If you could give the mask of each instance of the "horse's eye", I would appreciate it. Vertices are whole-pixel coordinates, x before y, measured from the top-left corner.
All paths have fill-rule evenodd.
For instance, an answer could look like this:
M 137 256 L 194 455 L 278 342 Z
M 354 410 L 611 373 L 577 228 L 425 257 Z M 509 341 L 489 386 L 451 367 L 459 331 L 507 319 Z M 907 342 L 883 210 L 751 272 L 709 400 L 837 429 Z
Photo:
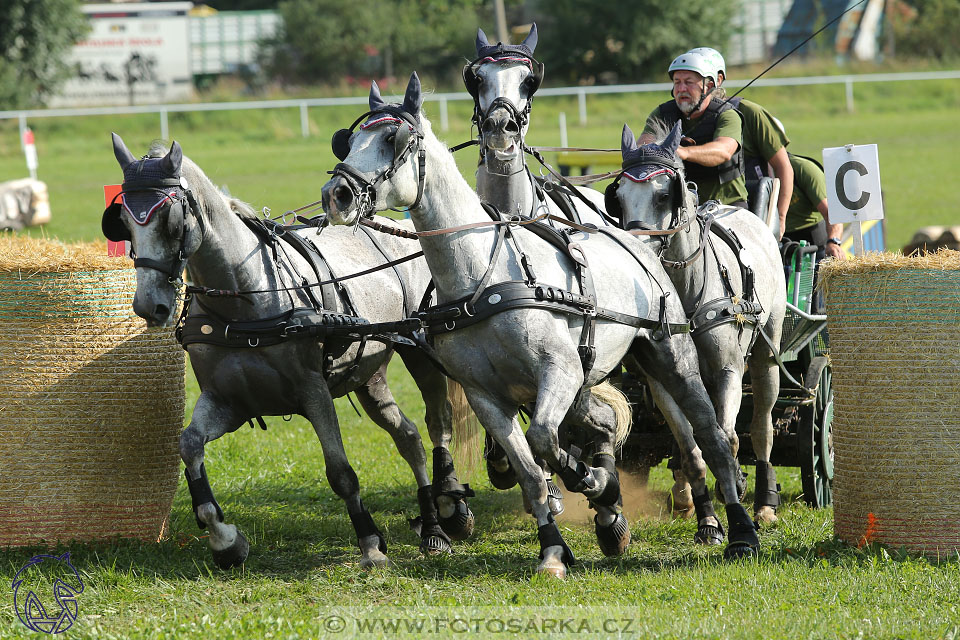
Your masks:
M 386 142 L 391 143 L 395 141 L 396 136 L 396 132 L 389 134 L 386 138 Z

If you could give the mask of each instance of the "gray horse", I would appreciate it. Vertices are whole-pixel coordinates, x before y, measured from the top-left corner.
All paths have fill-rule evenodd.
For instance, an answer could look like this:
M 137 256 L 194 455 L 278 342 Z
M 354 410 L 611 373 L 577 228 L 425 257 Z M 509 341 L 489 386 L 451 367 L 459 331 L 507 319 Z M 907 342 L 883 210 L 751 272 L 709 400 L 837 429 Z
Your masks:
M 679 123 L 673 129 L 661 128 L 656 135 L 661 142 L 638 146 L 630 127 L 624 126 L 621 143 L 623 173 L 607 190 L 607 211 L 620 213 L 624 227 L 647 235 L 657 248 L 690 318 L 698 350 L 701 375 L 713 401 L 719 421 L 736 456 L 739 443 L 735 428 L 743 391 L 744 364 L 748 362 L 753 404 L 750 436 L 756 457 L 755 519 L 763 523 L 775 522 L 779 497 L 774 468 L 769 462 L 773 441 L 772 411 L 779 392 L 779 370 L 772 350 L 756 330 L 762 330 L 773 345 L 779 345 L 786 300 L 784 274 L 777 242 L 765 224 L 749 210 L 707 203 L 698 216 L 696 195 L 686 187 L 683 164 L 675 155 L 682 136 Z M 705 463 L 694 446 L 693 432 L 680 411 L 661 390 L 653 389 L 659 405 L 681 446 L 682 474 L 674 474 L 686 490 L 674 489 L 675 496 L 691 496 L 699 524 L 696 541 L 718 545 L 723 539 L 704 480 Z
M 563 578 L 573 557 L 549 511 L 544 475 L 533 459 L 536 453 L 561 477 L 568 489 L 584 493 L 598 511 L 595 521 L 601 549 L 621 553 L 627 526 L 617 504 L 619 493 L 613 462 L 614 410 L 588 392 L 632 352 L 646 371 L 656 374 L 694 428 L 700 448 L 729 500 L 730 543 L 724 553 L 730 558 L 754 553 L 759 543 L 752 520 L 737 499 L 737 466 L 699 376 L 695 345 L 670 319 L 683 320 L 683 309 L 659 260 L 643 243 L 618 230 L 592 234 L 577 232 L 564 235 L 566 248 L 547 241 L 520 220 L 492 220 L 423 115 L 420 81 L 413 73 L 402 104 L 385 104 L 374 84 L 369 97 L 370 111 L 334 136 L 334 151 L 342 160 L 321 193 L 329 221 L 350 225 L 376 210 L 403 206 L 410 212 L 434 280 L 440 305 L 423 316 L 445 370 L 455 373 L 483 427 L 506 452 L 538 525 L 540 572 Z M 592 467 L 559 446 L 558 427 L 563 419 L 576 426 L 606 429 L 612 436 L 598 441 Z M 587 276 L 574 265 L 588 263 L 596 296 L 574 293 Z M 536 402 L 526 435 L 517 420 L 518 407 Z M 547 299 L 566 302 L 537 304 Z
M 539 39 L 535 22 L 521 45 L 490 44 L 484 32 L 478 29 L 475 60 L 463 68 L 463 77 L 467 90 L 473 96 L 475 105 L 473 118 L 479 132 L 480 160 L 476 174 L 477 192 L 482 199 L 508 215 L 518 214 L 532 216 L 544 211 L 578 221 L 607 226 L 608 221 L 579 197 L 571 196 L 564 187 L 554 182 L 537 184 L 526 163 L 524 138 L 528 130 L 533 98 L 542 80 L 544 66 L 532 57 Z M 595 209 L 603 210 L 603 195 L 592 188 L 577 189 L 580 194 L 594 204 Z M 553 195 L 548 194 L 545 189 L 553 190 Z
M 344 229 L 290 231 L 259 219 L 250 206 L 222 194 L 174 141 L 169 152 L 156 143 L 145 157 L 137 160 L 114 133 L 114 151 L 124 175 L 122 200 L 104 212 L 103 233 L 112 240 L 131 239 L 138 278 L 133 310 L 152 326 L 166 326 L 175 320 L 179 276 L 187 265 L 196 295 L 178 329 L 201 389 L 190 423 L 180 437 L 180 449 L 198 526 L 210 529 L 209 543 L 216 563 L 224 569 L 244 562 L 250 546 L 235 524 L 227 524 L 210 487 L 203 462 L 205 444 L 260 416 L 299 414 L 310 420 L 321 443 L 330 486 L 344 501 L 357 534 L 364 567 L 386 563 L 386 543 L 360 498 L 358 480 L 346 457 L 332 399 L 354 391 L 373 422 L 388 431 L 414 473 L 419 491 L 421 549 L 426 553 L 450 551 L 450 539 L 440 525 L 434 496 L 443 496 L 450 537 L 466 537 L 473 528 L 473 516 L 461 498 L 470 490 L 457 482 L 448 448 L 452 431 L 445 377 L 416 347 L 393 344 L 389 336 L 363 337 L 329 333 L 330 324 L 348 326 L 357 315 L 372 322 L 398 321 L 407 316 L 427 287 L 430 274 L 420 258 L 328 287 L 310 286 L 329 276 L 353 274 L 417 252 L 417 242 L 394 237 L 373 238 Z M 430 485 L 425 455 L 416 425 L 400 411 L 386 382 L 386 368 L 395 347 L 423 394 L 428 429 L 434 444 L 434 490 Z M 323 255 L 301 250 L 312 245 Z

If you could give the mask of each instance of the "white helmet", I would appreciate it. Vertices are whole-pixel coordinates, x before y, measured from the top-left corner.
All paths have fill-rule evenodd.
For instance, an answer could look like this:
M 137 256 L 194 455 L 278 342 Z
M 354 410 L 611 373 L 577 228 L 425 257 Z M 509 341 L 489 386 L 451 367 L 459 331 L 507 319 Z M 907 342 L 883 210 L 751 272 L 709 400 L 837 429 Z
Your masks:
M 705 79 L 709 77 L 718 87 L 720 82 L 718 73 L 725 74 L 723 58 L 715 50 L 707 48 L 697 48 L 686 52 L 675 58 L 668 68 L 668 75 L 673 79 L 673 73 L 678 70 L 688 70 L 696 72 Z M 712 51 L 712 55 L 707 53 Z
M 698 47 L 686 52 L 689 53 L 699 53 L 705 57 L 710 65 L 711 65 L 715 68 L 717 72 L 723 75 L 724 79 L 726 78 L 725 61 L 722 55 L 715 49 L 708 47 Z

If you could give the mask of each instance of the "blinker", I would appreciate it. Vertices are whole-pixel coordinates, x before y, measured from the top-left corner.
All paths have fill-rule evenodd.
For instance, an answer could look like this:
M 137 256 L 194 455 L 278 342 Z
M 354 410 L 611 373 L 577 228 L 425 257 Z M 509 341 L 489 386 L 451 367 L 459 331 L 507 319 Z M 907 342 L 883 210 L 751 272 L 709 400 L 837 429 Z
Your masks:
M 350 144 L 351 130 L 343 128 L 336 131 L 333 136 L 331 142 L 332 151 L 338 160 L 343 161 L 346 159 L 350 152 Z

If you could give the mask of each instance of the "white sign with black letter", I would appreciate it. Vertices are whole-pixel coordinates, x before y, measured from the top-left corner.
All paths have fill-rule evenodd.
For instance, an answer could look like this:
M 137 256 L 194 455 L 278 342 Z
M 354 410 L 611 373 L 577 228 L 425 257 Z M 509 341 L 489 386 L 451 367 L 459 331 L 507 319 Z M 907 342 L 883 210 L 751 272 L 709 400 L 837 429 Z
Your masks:
M 843 147 L 823 149 L 824 168 L 828 200 L 829 215 L 831 224 L 883 219 L 883 213 L 878 154 L 878 148 L 876 144 L 868 145 L 847 145 Z
M 871 220 L 880 220 L 884 217 L 881 193 L 878 152 L 877 144 L 863 145 L 849 145 L 842 147 L 823 149 L 824 171 L 826 180 L 827 200 L 830 224 L 853 223 L 852 234 L 854 242 L 854 253 L 858 256 L 864 253 L 861 222 Z

